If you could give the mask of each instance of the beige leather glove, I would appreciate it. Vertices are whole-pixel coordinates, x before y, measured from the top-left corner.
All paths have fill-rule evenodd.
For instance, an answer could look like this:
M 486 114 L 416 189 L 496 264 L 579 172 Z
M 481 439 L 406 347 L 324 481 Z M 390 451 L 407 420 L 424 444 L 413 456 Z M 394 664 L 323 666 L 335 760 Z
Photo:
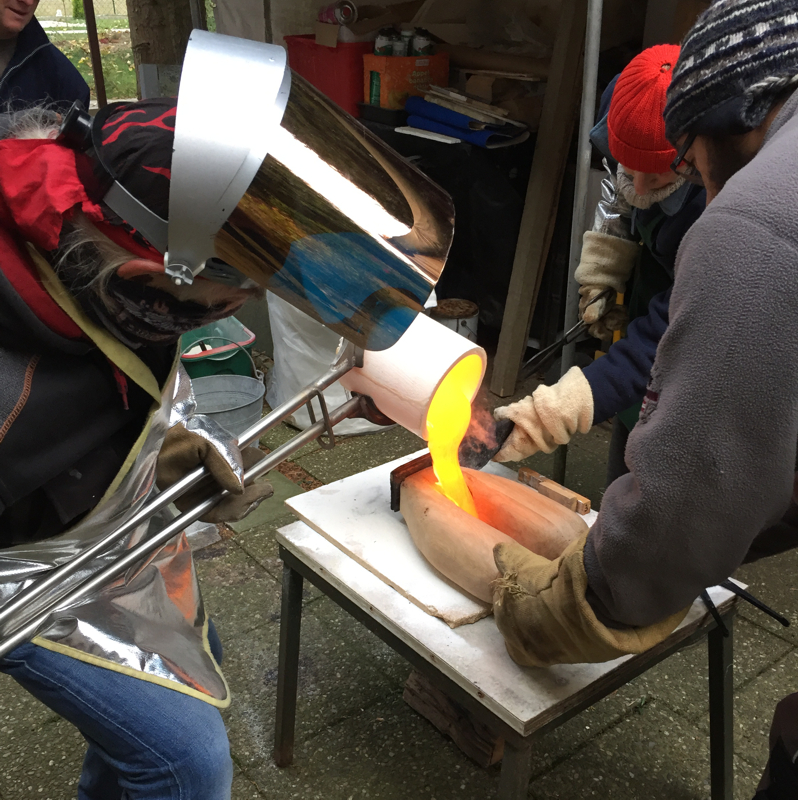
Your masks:
M 241 451 L 230 434 L 207 418 L 197 415 L 172 426 L 167 433 L 156 464 L 156 483 L 159 489 L 166 489 L 198 466 L 203 464 L 211 474 L 174 502 L 180 511 L 190 510 L 222 487 L 231 493 L 200 518 L 211 523 L 238 521 L 255 509 L 264 500 L 273 495 L 273 487 L 266 481 L 259 481 L 244 487 L 242 481 L 244 472 L 264 456 L 257 447 L 249 447 Z
M 599 622 L 585 597 L 588 583 L 583 560 L 583 552 L 587 537 L 586 533 L 570 545 L 559 558 L 549 561 L 514 542 L 497 544 L 494 548 L 494 558 L 501 577 L 494 583 L 494 615 L 497 626 L 504 637 L 508 653 L 519 665 L 539 667 L 562 663 L 604 662 L 627 654 L 641 653 L 662 641 L 683 621 L 689 607 L 651 626 L 627 629 L 610 629 Z
M 576 432 L 587 433 L 592 426 L 594 406 L 591 388 L 581 369 L 573 366 L 554 386 L 539 386 L 532 395 L 510 405 L 497 408 L 494 412 L 495 419 L 510 419 L 515 423 L 515 427 L 494 460 L 499 461 L 519 461 L 538 451 L 552 453 L 558 445 L 566 444 Z
M 624 292 L 626 283 L 632 271 L 639 252 L 639 246 L 636 242 L 607 234 L 587 230 L 584 235 L 580 262 L 575 272 L 575 278 L 580 285 L 580 314 L 586 323 L 592 326 L 609 313 L 617 313 L 614 294 L 592 303 L 593 299 L 607 288 L 611 288 L 616 294 Z M 610 331 L 621 329 L 621 325 L 614 321 L 617 327 L 606 327 Z M 591 328 L 590 335 L 597 335 L 598 327 L 595 333 Z

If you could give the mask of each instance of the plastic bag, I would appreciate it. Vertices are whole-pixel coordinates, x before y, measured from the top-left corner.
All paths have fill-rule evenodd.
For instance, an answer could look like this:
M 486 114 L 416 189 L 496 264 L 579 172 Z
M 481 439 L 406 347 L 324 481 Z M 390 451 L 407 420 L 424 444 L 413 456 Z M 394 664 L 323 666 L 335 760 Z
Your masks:
M 299 391 L 319 378 L 327 371 L 334 359 L 340 336 L 270 292 L 266 292 L 274 350 L 274 368 L 268 373 L 266 398 L 269 405 L 274 408 L 295 396 Z M 334 427 L 336 434 L 345 435 L 372 433 L 387 429 L 363 419 L 345 419 Z M 328 409 L 335 409 L 350 398 L 351 394 L 336 382 L 323 392 Z M 311 422 L 306 405 L 292 414 L 286 421 L 300 429 L 309 427 Z M 322 418 L 318 400 L 313 400 L 313 407 L 317 422 Z

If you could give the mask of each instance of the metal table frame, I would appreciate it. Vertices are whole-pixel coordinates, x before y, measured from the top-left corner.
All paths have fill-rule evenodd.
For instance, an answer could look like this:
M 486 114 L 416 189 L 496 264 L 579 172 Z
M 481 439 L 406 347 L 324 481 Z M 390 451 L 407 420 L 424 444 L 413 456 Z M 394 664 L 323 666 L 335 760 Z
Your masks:
M 463 706 L 505 741 L 498 796 L 500 800 L 521 800 L 527 796 L 531 772 L 531 755 L 535 736 L 555 728 L 677 651 L 707 636 L 709 681 L 711 800 L 733 800 L 733 619 L 737 609 L 733 606 L 721 616 L 729 632 L 727 638 L 712 620 L 691 634 L 669 644 L 670 638 L 657 647 L 626 662 L 623 674 L 603 683 L 595 694 L 525 737 L 514 730 L 411 647 L 336 588 L 296 555 L 280 544 L 279 551 L 283 569 L 274 756 L 277 767 L 288 767 L 293 761 L 297 695 L 303 583 L 306 579 L 376 635 L 434 683 L 441 690 Z

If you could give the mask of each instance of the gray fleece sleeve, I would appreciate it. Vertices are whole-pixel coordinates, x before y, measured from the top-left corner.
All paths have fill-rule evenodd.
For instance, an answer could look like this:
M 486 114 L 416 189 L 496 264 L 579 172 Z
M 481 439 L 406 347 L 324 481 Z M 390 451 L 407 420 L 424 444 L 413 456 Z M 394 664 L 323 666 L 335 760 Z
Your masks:
M 625 457 L 631 471 L 608 487 L 584 553 L 589 584 L 588 599 L 605 624 L 643 626 L 659 620 L 691 603 L 702 589 L 726 578 L 741 564 L 758 534 L 778 522 L 789 506 L 793 490 L 798 424 L 798 251 L 795 240 L 798 224 L 787 219 L 791 213 L 779 208 L 776 220 L 752 203 L 721 203 L 725 189 L 682 241 L 670 309 L 670 325 L 659 346 L 640 421 L 630 435 Z

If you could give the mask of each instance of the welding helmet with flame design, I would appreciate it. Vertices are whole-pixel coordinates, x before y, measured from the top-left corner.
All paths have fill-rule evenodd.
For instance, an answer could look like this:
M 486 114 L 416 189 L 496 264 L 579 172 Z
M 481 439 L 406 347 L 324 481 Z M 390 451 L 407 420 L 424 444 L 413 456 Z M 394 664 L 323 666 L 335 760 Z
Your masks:
M 191 35 L 183 67 L 174 119 L 173 143 L 169 171 L 168 217 L 124 186 L 104 158 L 103 125 L 120 108 L 103 109 L 93 121 L 74 107 L 63 123 L 61 140 L 93 155 L 94 177 L 103 203 L 163 257 L 165 271 L 177 283 L 191 283 L 197 277 L 240 286 L 256 284 L 271 291 L 357 345 L 370 350 L 385 350 L 399 339 L 422 308 L 441 274 L 453 235 L 453 206 L 447 194 L 340 108 L 288 68 L 282 47 L 195 30 Z

